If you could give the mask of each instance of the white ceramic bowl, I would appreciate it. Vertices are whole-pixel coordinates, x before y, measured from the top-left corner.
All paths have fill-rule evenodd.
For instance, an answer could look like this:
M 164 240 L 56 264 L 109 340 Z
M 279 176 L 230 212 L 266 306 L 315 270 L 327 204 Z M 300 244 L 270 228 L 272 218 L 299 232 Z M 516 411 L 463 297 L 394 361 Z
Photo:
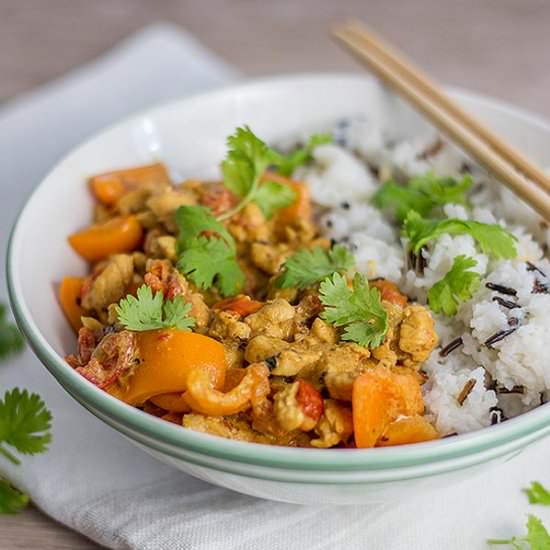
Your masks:
M 550 404 L 496 426 L 473 433 L 434 442 L 399 447 L 364 450 L 326 450 L 282 448 L 232 441 L 184 429 L 146 414 L 119 401 L 87 382 L 64 362 L 63 356 L 75 349 L 75 338 L 57 303 L 53 285 L 68 274 L 85 274 L 87 265 L 68 247 L 66 236 L 90 221 L 92 201 L 84 181 L 90 174 L 162 159 L 177 176 L 207 176 L 225 154 L 225 139 L 237 125 L 248 124 L 265 140 L 274 141 L 313 125 L 329 123 L 342 116 L 364 114 L 397 137 L 415 135 L 426 125 L 417 115 L 368 77 L 340 75 L 314 75 L 265 79 L 186 99 L 146 111 L 103 131 L 73 151 L 55 167 L 35 191 L 22 212 L 13 231 L 8 254 L 8 280 L 11 303 L 18 322 L 38 357 L 68 392 L 86 408 L 151 455 L 201 479 L 254 496 L 299 503 L 364 503 L 401 499 L 428 486 L 436 487 L 494 466 L 520 452 L 526 446 L 550 432 Z M 547 161 L 550 148 L 550 127 L 533 116 L 499 102 L 455 90 L 452 95 L 466 108 L 540 163 Z

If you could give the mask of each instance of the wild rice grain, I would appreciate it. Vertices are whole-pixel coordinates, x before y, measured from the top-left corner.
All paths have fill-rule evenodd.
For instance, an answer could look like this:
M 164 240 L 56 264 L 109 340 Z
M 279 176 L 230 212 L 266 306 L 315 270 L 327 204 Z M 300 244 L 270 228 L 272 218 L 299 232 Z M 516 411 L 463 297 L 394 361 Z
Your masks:
M 492 300 L 496 302 L 503 307 L 510 309 L 520 308 L 521 306 L 518 304 L 508 300 L 506 300 L 498 296 L 494 296 Z
M 488 289 L 507 295 L 515 296 L 517 295 L 517 291 L 513 288 L 504 286 L 499 284 L 489 282 L 485 285 Z
M 462 337 L 459 337 L 452 341 L 440 350 L 439 354 L 441 357 L 445 357 L 458 348 L 462 345 L 463 345 L 463 341 Z
M 476 380 L 472 378 L 467 381 L 464 386 L 457 398 L 457 401 L 460 406 L 462 406 L 469 395 L 475 386 L 477 381 Z
M 505 338 L 509 335 L 516 331 L 518 327 L 517 326 L 506 330 L 500 331 L 488 338 L 484 343 L 487 347 L 491 348 L 493 344 L 497 343 Z

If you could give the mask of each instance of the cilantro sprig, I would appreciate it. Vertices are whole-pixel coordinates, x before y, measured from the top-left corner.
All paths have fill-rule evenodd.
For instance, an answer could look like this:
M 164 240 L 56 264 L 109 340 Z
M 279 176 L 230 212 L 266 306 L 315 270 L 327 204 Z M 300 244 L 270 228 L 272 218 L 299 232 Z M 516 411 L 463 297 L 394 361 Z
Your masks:
M 312 160 L 312 154 L 315 148 L 321 145 L 331 143 L 333 139 L 330 134 L 317 133 L 310 136 L 310 137 L 304 147 L 298 149 L 287 155 L 283 155 L 279 154 L 274 163 L 278 173 L 287 177 L 291 176 L 298 167 Z
M 46 408 L 44 403 L 37 394 L 30 394 L 26 391 L 16 388 L 5 393 L 3 400 L 0 400 L 0 453 L 17 466 L 21 461 L 6 447 L 10 447 L 22 454 L 34 454 L 46 451 L 51 439 L 51 435 L 49 431 L 51 427 L 51 414 Z
M 341 339 L 355 342 L 363 346 L 374 348 L 379 346 L 383 341 L 388 330 L 388 316 L 382 305 L 379 291 L 375 288 L 369 288 L 368 282 L 363 275 L 356 273 L 352 282 L 352 289 L 348 285 L 347 279 L 339 273 L 334 273 L 331 277 L 327 278 L 321 283 L 319 291 L 321 301 L 325 307 L 320 316 L 329 323 L 337 327 L 345 327 Z
M 471 236 L 478 244 L 482 252 L 497 258 L 513 258 L 517 255 L 516 244 L 517 238 L 511 233 L 498 224 L 487 224 L 474 221 L 457 219 L 452 218 L 443 220 L 425 219 L 415 211 L 410 211 L 405 219 L 402 230 L 404 236 L 409 239 L 409 247 L 414 253 L 418 253 L 422 247 L 444 234 L 455 235 L 467 234 Z
M 473 183 L 471 176 L 467 175 L 460 180 L 449 177 L 437 177 L 432 172 L 421 176 L 417 176 L 409 180 L 406 185 L 400 185 L 392 180 L 384 183 L 372 198 L 372 203 L 378 208 L 384 210 L 392 210 L 398 220 L 403 221 L 412 209 L 423 217 L 428 216 L 435 208 L 450 203 L 467 205 L 467 193 Z
M 221 223 L 212 216 L 207 208 L 200 206 L 181 206 L 176 213 L 176 219 L 179 229 L 177 241 L 177 248 L 178 258 L 177 267 L 179 271 L 188 277 L 201 289 L 205 289 L 216 286 L 224 297 L 236 294 L 244 284 L 245 278 L 237 260 L 237 251 L 233 237 Z
M 220 216 L 220 220 L 228 219 L 250 202 L 255 202 L 262 210 L 266 217 L 271 217 L 275 210 L 288 206 L 294 201 L 296 196 L 294 190 L 290 187 L 277 182 L 267 180 L 262 183 L 262 177 L 268 167 L 281 161 L 280 155 L 271 149 L 250 130 L 247 126 L 237 129 L 234 134 L 228 137 L 228 152 L 226 158 L 222 163 L 222 169 L 224 185 L 240 199 L 237 205 Z
M 448 316 L 453 316 L 457 313 L 460 303 L 468 300 L 473 296 L 480 286 L 481 277 L 479 273 L 470 270 L 477 265 L 477 261 L 470 257 L 460 255 L 454 259 L 452 267 L 443 278 L 432 286 L 428 293 L 428 303 L 431 309 L 437 313 L 443 313 Z
M 154 293 L 148 285 L 143 285 L 137 289 L 137 298 L 131 295 L 122 299 L 116 307 L 118 322 L 130 331 L 146 331 L 167 328 L 175 328 L 181 330 L 189 330 L 194 326 L 195 322 L 194 318 L 190 316 L 191 304 L 185 302 L 182 296 L 177 296 L 170 300 L 165 300 L 161 291 Z
M 329 276 L 336 272 L 341 274 L 345 273 L 354 265 L 355 261 L 353 256 L 346 247 L 337 244 L 327 251 L 318 246 L 312 249 L 305 249 L 297 252 L 287 259 L 283 266 L 283 270 L 280 276 L 275 281 L 276 286 L 280 288 L 294 288 L 303 289 L 314 284 L 319 283 Z
M 0 360 L 3 360 L 23 350 L 24 345 L 24 341 L 16 326 L 6 319 L 7 309 L 5 305 L 0 304 Z
M 532 514 L 528 514 L 528 518 L 526 526 L 527 530 L 526 536 L 518 537 L 513 537 L 509 539 L 488 539 L 487 543 L 491 545 L 509 545 L 515 550 L 524 550 L 529 547 L 532 550 L 550 550 L 550 535 L 539 518 Z
M 538 504 L 546 506 L 550 506 L 550 493 L 539 481 L 534 481 L 529 488 L 523 489 L 523 491 L 526 495 L 530 504 Z
M 14 514 L 26 507 L 29 501 L 29 497 L 14 487 L 6 481 L 0 478 L 0 514 Z
M 313 134 L 303 148 L 298 149 L 287 155 L 282 154 L 272 149 L 252 132 L 248 126 L 236 128 L 236 132 L 227 138 L 228 151 L 225 159 L 222 163 L 222 169 L 224 185 L 240 199 L 239 203 L 234 207 L 217 218 L 222 221 L 230 218 L 250 202 L 256 203 L 267 218 L 271 218 L 276 211 L 293 203 L 296 198 L 296 193 L 290 186 L 269 179 L 268 168 L 286 177 L 290 176 L 297 167 L 311 160 L 313 151 L 318 145 L 329 143 L 332 139 L 330 135 L 322 134 Z

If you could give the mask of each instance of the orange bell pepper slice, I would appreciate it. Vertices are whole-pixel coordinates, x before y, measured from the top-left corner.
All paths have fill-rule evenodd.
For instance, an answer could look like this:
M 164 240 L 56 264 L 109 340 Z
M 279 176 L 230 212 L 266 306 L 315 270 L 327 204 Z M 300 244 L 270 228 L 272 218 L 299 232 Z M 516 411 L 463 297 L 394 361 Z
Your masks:
M 226 299 L 216 303 L 213 307 L 215 309 L 234 312 L 243 317 L 247 316 L 258 311 L 264 304 L 261 302 L 251 299 L 250 296 L 241 294 L 235 297 Z
M 389 424 L 389 425 L 377 443 L 377 446 L 391 446 L 423 442 L 437 439 L 439 437 L 437 432 L 433 425 L 425 418 L 417 415 L 418 416 L 407 417 L 397 420 Z
M 161 408 L 174 413 L 183 413 L 190 412 L 191 409 L 185 400 L 182 393 L 174 392 L 170 393 L 160 394 L 156 396 L 151 397 L 150 400 L 153 404 Z
M 417 376 L 413 371 L 401 373 L 394 373 L 382 365 L 368 370 L 354 380 L 352 395 L 352 408 L 355 440 L 358 448 L 367 448 L 374 447 L 382 435 L 391 423 L 401 416 L 412 416 L 422 414 L 424 407 L 419 381 Z
M 100 224 L 95 224 L 87 228 L 69 236 L 69 242 L 75 251 L 83 258 L 91 262 L 102 260 L 113 254 L 118 253 L 130 252 L 136 250 L 141 244 L 143 237 L 143 229 L 135 216 L 130 215 L 125 217 L 117 217 Z
M 107 206 L 112 206 L 127 192 L 140 186 L 148 184 L 158 184 L 171 185 L 170 178 L 164 165 L 160 163 L 153 163 L 155 164 L 141 166 L 133 168 L 118 170 L 94 176 L 88 179 L 91 190 L 97 201 Z
M 58 292 L 58 297 L 64 313 L 69 323 L 77 334 L 82 325 L 81 318 L 83 313 L 81 305 L 82 288 L 84 279 L 81 277 L 64 277 L 60 285 Z
M 157 395 L 170 393 L 182 393 L 186 391 L 190 374 L 193 370 L 208 371 L 213 388 L 222 388 L 224 383 L 225 369 L 224 345 L 209 337 L 195 333 L 173 329 L 164 329 L 136 333 L 140 362 L 133 375 L 128 378 L 126 388 L 119 383 L 108 388 L 109 393 L 131 405 L 139 405 Z

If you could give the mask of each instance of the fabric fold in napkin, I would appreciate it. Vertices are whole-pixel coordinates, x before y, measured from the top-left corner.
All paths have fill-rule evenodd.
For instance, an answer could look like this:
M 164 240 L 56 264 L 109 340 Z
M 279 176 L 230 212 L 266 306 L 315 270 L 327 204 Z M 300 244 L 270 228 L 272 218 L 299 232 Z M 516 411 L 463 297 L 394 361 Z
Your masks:
M 549 440 L 537 445 L 506 464 L 456 486 L 416 495 L 407 501 L 368 507 L 309 507 L 258 500 L 218 488 L 185 475 L 147 456 L 72 400 L 28 350 L 23 355 L 0 367 L 0 393 L 16 385 L 40 393 L 53 413 L 53 442 L 47 454 L 24 458 L 22 466 L 13 467 L 0 460 L 0 472 L 31 495 L 37 506 L 50 516 L 109 548 L 155 550 L 319 550 L 323 549 L 378 550 L 485 549 L 488 536 L 503 538 L 523 532 L 528 510 L 550 522 L 550 512 L 530 507 L 521 491 L 533 478 L 550 485 Z M 4 258 L 9 230 L 17 212 L 32 189 L 65 152 L 102 127 L 146 106 L 226 83 L 236 78 L 236 72 L 206 51 L 190 36 L 170 25 L 155 25 L 138 33 L 95 62 L 0 109 L 0 252 Z M 1 272 L 0 299 L 6 300 L 4 268 Z

